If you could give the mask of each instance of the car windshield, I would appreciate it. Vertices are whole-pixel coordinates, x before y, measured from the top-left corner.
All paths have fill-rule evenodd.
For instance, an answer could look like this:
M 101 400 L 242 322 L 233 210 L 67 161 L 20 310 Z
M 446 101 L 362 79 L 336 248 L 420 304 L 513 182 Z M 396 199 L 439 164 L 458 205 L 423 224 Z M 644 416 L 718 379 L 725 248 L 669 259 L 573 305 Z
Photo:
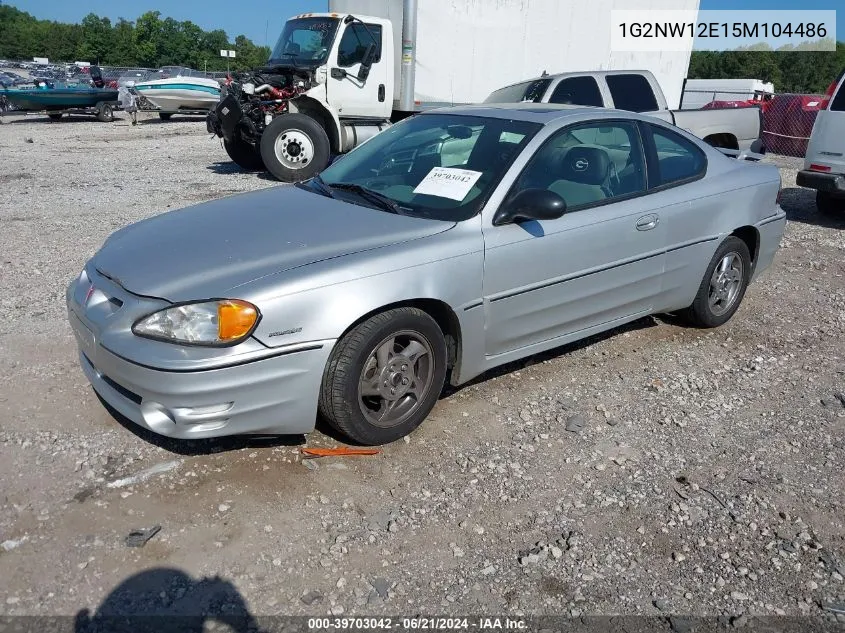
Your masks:
M 448 221 L 463 221 L 477 214 L 501 178 L 527 143 L 542 126 L 535 123 L 508 119 L 431 113 L 411 117 L 383 131 L 331 165 L 321 173 L 321 182 L 327 187 L 338 197 L 361 204 L 372 204 L 373 192 L 379 197 L 395 203 L 394 210 L 402 214 Z
M 325 62 L 332 46 L 339 22 L 338 18 L 318 17 L 288 19 L 267 63 L 272 64 L 284 63 L 294 65 L 305 65 L 316 66 Z

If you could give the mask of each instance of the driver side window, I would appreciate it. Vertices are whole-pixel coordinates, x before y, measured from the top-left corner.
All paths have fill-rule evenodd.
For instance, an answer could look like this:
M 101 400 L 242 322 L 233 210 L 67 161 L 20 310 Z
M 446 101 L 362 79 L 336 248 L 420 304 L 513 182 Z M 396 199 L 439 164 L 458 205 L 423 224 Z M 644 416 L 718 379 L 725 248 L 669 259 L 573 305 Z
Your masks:
M 568 211 L 606 203 L 611 200 L 624 198 L 645 192 L 645 173 L 641 141 L 635 124 L 621 121 L 590 123 L 567 128 L 556 133 L 540 148 L 517 180 L 512 195 L 524 189 L 536 188 L 552 190 L 566 201 Z
M 365 26 L 359 23 L 353 23 L 346 28 L 340 42 L 338 52 L 338 66 L 343 67 L 350 67 L 362 62 L 366 51 L 375 38 L 376 49 L 373 64 L 381 60 L 382 37 L 381 26 L 369 24 Z

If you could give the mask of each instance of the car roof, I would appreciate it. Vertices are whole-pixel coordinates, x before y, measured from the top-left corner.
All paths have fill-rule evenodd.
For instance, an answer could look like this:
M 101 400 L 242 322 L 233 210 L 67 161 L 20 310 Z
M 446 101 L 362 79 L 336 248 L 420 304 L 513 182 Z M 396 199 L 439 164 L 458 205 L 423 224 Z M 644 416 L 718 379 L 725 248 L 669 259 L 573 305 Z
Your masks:
M 586 117 L 601 118 L 611 117 L 636 119 L 636 113 L 606 108 L 572 105 L 523 102 L 502 104 L 487 103 L 476 105 L 446 107 L 427 110 L 422 114 L 451 114 L 461 116 L 473 116 L 517 120 L 539 123 L 543 125 L 563 119 L 578 119 Z

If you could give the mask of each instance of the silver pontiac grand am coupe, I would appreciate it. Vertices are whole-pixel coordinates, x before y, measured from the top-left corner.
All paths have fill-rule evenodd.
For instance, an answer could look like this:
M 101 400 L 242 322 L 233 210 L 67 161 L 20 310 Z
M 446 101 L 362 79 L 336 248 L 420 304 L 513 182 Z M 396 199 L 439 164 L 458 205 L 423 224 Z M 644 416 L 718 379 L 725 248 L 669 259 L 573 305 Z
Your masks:
M 114 232 L 67 289 L 67 304 L 83 370 L 101 399 L 129 419 L 157 433 L 175 438 L 202 438 L 233 434 L 300 434 L 313 430 L 318 413 L 358 444 L 383 444 L 399 439 L 417 427 L 433 408 L 447 379 L 457 386 L 496 366 L 580 339 L 653 313 L 678 312 L 698 327 L 718 327 L 734 315 L 750 282 L 771 265 L 787 221 L 779 205 L 780 175 L 775 166 L 734 159 L 679 129 L 648 116 L 612 110 L 536 104 L 451 107 L 413 116 L 378 134 L 307 182 L 233 196 L 162 214 Z

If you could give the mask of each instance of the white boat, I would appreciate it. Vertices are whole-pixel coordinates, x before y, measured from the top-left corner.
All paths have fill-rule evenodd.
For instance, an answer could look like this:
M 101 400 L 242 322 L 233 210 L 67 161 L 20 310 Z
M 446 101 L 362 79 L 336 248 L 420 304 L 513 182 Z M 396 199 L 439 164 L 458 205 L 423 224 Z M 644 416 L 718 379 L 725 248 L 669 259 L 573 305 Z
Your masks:
M 141 81 L 134 84 L 135 91 L 157 107 L 162 114 L 190 111 L 208 111 L 219 101 L 221 85 L 217 80 L 199 76 L 191 76 L 191 70 L 166 78 Z

